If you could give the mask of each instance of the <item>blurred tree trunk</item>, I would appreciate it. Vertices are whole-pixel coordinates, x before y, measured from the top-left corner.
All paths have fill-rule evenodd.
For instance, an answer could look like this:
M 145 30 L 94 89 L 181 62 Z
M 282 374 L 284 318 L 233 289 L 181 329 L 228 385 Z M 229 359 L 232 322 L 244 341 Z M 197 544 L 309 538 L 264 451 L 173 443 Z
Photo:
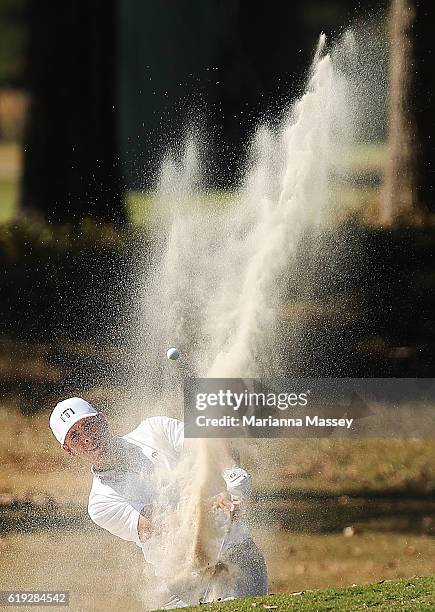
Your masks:
M 434 40 L 435 16 L 435 0 L 415 0 L 416 14 L 413 40 L 414 44 L 415 89 L 413 102 L 418 140 L 417 173 L 416 178 L 419 203 L 432 213 L 435 212 L 435 199 L 434 195 L 435 175 L 435 63 Z
M 419 224 L 424 223 L 429 208 L 433 206 L 433 165 L 435 134 L 434 135 L 435 115 L 433 97 L 434 76 L 432 48 L 433 0 L 391 0 L 389 20 L 391 46 L 390 57 L 390 89 L 388 155 L 382 199 L 381 220 L 385 225 L 400 222 Z
M 407 219 L 418 209 L 415 179 L 415 148 L 416 144 L 415 135 L 415 125 L 410 103 L 413 83 L 411 72 L 412 57 L 413 53 L 411 33 L 415 15 L 412 0 L 392 0 L 390 6 L 389 20 L 390 42 L 390 78 L 388 152 L 387 162 L 382 200 L 381 223 L 388 224 Z
M 123 204 L 117 144 L 117 107 L 115 98 L 116 40 L 115 35 L 117 0 L 75 0 L 71 2 L 59 3 L 52 0 L 30 0 L 30 33 L 28 67 L 28 81 L 31 100 L 25 138 L 24 168 L 21 194 L 22 208 L 41 214 L 50 222 L 59 223 L 69 221 L 77 222 L 88 216 L 103 222 L 123 223 L 127 220 Z

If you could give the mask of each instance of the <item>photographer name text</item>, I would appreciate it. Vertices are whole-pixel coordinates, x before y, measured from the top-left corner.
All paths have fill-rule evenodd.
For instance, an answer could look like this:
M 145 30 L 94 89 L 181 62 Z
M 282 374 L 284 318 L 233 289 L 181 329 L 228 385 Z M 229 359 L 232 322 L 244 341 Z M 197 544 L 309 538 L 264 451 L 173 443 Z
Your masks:
M 326 418 L 315 415 L 307 415 L 303 418 L 279 418 L 270 416 L 262 418 L 246 415 L 239 417 L 225 415 L 220 417 L 207 417 L 204 415 L 198 415 L 195 420 L 197 427 L 294 427 L 318 427 L 322 428 L 333 427 L 340 427 L 350 429 L 354 420 L 353 418 Z

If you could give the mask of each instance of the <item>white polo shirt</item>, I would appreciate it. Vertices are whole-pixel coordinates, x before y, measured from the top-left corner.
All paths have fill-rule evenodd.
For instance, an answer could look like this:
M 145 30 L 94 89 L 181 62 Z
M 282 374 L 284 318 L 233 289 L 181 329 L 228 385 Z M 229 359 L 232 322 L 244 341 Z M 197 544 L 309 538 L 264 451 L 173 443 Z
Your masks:
M 140 512 L 145 506 L 154 504 L 157 494 L 153 477 L 156 465 L 169 469 L 175 467 L 179 460 L 184 441 L 184 424 L 176 419 L 160 416 L 143 420 L 137 428 L 122 438 L 126 443 L 129 459 L 128 469 L 102 471 L 92 470 L 94 476 L 88 504 L 88 512 L 91 518 L 96 524 L 122 539 L 132 541 L 141 546 L 137 529 Z
M 180 460 L 184 442 L 184 424 L 178 420 L 162 416 L 144 419 L 136 429 L 121 438 L 125 443 L 126 454 L 128 458 L 127 465 L 107 471 L 99 471 L 92 469 L 94 476 L 88 504 L 88 513 L 94 522 L 114 535 L 126 540 L 131 541 L 142 547 L 146 560 L 152 564 L 154 560 L 148 541 L 145 546 L 140 542 L 137 529 L 140 512 L 145 506 L 151 506 L 162 497 L 161 480 L 155 476 L 162 472 L 169 473 L 174 470 Z M 242 541 L 250 536 L 246 525 L 239 524 L 233 526 L 228 539 L 228 544 Z M 176 490 L 176 482 L 163 491 L 165 503 L 176 508 L 180 492 Z

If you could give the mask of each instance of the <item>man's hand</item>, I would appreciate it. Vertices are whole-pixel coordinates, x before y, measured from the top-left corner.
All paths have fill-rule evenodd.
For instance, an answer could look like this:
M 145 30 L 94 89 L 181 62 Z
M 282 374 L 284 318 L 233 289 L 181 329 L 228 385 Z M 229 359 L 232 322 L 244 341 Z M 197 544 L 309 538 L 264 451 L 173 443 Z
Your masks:
M 138 532 L 139 538 L 141 542 L 145 542 L 155 533 L 152 522 L 146 517 L 140 514 L 138 524 Z
M 212 505 L 213 509 L 219 508 L 223 511 L 230 516 L 230 515 L 238 510 L 240 506 L 240 498 L 227 492 L 222 492 L 215 496 L 212 500 Z
M 139 517 L 138 526 L 138 533 L 140 541 L 143 542 L 147 541 L 149 538 L 159 533 L 155 523 L 152 520 L 152 510 L 148 507 L 144 507 L 141 512 Z

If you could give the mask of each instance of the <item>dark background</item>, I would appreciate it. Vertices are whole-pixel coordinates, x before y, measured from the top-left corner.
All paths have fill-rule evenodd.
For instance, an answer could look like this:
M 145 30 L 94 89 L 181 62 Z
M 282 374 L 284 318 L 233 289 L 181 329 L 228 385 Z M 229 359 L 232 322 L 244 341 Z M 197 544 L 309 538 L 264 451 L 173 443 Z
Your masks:
M 136 0 L 91 0 L 74 2 L 60 8 L 48 0 L 38 2 L 29 0 L 22 10 L 28 35 L 26 69 L 22 79 L 31 96 L 25 139 L 26 145 L 22 199 L 23 208 L 38 209 L 50 221 L 58 222 L 90 215 L 101 220 L 119 223 L 126 222 L 126 213 L 122 205 L 123 189 L 153 188 L 164 151 L 180 142 L 189 123 L 204 135 L 208 147 L 207 185 L 220 189 L 234 186 L 249 137 L 260 118 L 275 119 L 292 97 L 300 93 L 320 32 L 325 30 L 332 40 L 355 19 L 359 3 L 351 0 L 294 2 L 224 1 L 193 2 L 172 0 L 147 3 Z M 365 4 L 357 19 L 377 14 L 384 8 L 382 3 L 376 3 L 376 11 Z
M 137 254 L 151 253 L 148 226 L 132 222 L 129 194 L 150 193 L 155 186 L 164 152 L 180 148 L 189 125 L 200 135 L 207 149 L 204 187 L 219 193 L 236 188 L 250 138 L 260 119 L 276 123 L 288 105 L 302 90 L 320 31 L 325 31 L 332 42 L 350 25 L 357 32 L 364 28 L 375 28 L 379 42 L 363 69 L 388 71 L 387 1 L 364 3 L 346 0 L 296 2 L 231 0 L 143 2 L 139 0 L 79 0 L 62 4 L 47 0 L 0 0 L 0 212 L 5 209 L 0 226 L 0 339 L 5 362 L 0 378 L 4 393 L 20 397 L 29 409 L 41 406 L 46 396 L 80 387 L 116 383 L 123 377 L 115 359 L 127 349 L 123 328 L 134 313 L 134 289 L 137 285 Z M 315 304 L 301 322 L 284 316 L 280 324 L 286 374 L 313 376 L 433 376 L 435 365 L 435 278 L 432 270 L 435 248 L 431 211 L 433 204 L 433 100 L 432 3 L 416 1 L 414 70 L 418 77 L 411 102 L 419 135 L 419 185 L 428 214 L 423 227 L 405 223 L 387 227 L 351 215 L 333 232 L 322 235 L 315 243 L 305 240 L 298 262 L 290 269 L 284 304 Z M 373 120 L 360 127 L 360 139 L 382 147 L 386 139 L 387 100 L 373 109 Z M 362 186 L 379 188 L 382 183 L 382 169 L 363 173 Z M 304 341 L 297 351 L 288 351 L 297 326 L 303 326 Z M 40 356 L 37 374 L 30 376 L 26 358 L 36 350 Z M 58 381 L 45 379 L 43 363 L 62 368 Z M 7 177 L 10 150 L 19 158 L 14 180 Z M 12 186 L 15 194 L 11 209 L 8 188 Z M 365 96 L 374 98 L 368 86 Z

